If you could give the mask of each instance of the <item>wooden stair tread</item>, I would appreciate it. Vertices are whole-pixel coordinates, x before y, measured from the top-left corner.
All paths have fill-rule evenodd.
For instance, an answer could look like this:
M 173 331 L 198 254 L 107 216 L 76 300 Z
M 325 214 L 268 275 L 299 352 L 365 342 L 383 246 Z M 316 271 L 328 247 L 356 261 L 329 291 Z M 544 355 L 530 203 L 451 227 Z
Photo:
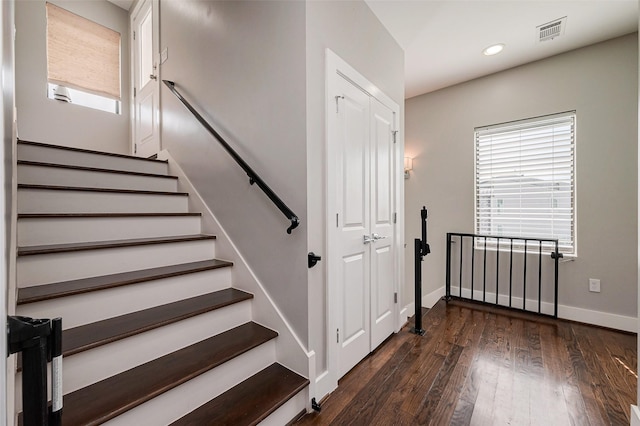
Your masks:
M 73 392 L 64 396 L 63 423 L 73 425 L 93 425 L 102 423 L 139 405 L 150 399 L 167 391 L 231 359 L 276 337 L 276 332 L 254 323 L 250 322 L 167 355 Z
M 275 363 L 251 377 L 178 420 L 170 425 L 174 426 L 237 425 L 256 425 L 308 385 L 310 381 L 277 363 Z
M 21 256 L 46 254 L 72 252 L 101 249 L 129 247 L 149 245 L 186 242 L 217 239 L 212 235 L 188 235 L 184 236 L 164 237 L 143 238 L 94 242 L 69 243 L 48 245 L 30 246 L 18 247 L 17 254 Z
M 64 191 L 94 192 L 115 193 L 145 195 L 157 195 L 180 196 L 188 196 L 188 193 L 180 192 L 159 191 L 143 190 L 122 189 L 108 188 L 80 187 L 69 186 L 47 185 L 25 184 L 17 184 L 18 189 L 36 189 L 41 190 Z
M 131 313 L 66 330 L 63 333 L 62 346 L 63 356 L 68 356 L 128 337 L 226 306 L 253 298 L 253 295 L 234 288 L 228 288 L 222 290 Z
M 95 291 L 154 280 L 172 277 L 209 270 L 233 266 L 232 262 L 215 259 L 201 261 L 134 271 L 68 281 L 22 288 L 18 288 L 18 305 Z
M 150 173 L 137 172 L 121 170 L 92 167 L 63 164 L 41 162 L 25 160 L 18 160 L 17 165 L 35 166 L 42 167 L 57 168 L 74 170 L 83 171 L 96 172 L 117 174 L 135 176 L 140 176 L 156 178 L 177 180 L 178 177 L 169 175 Z
M 113 153 L 92 150 L 80 148 L 71 147 L 49 144 L 38 142 L 22 140 L 18 140 L 17 144 L 24 145 L 29 145 L 42 147 L 47 148 L 57 149 L 78 152 L 101 155 L 113 157 L 125 158 L 130 159 L 144 161 L 150 161 L 160 163 L 168 163 L 168 160 L 162 160 L 147 158 L 133 156 L 129 155 Z
M 64 218 L 130 218 L 153 217 L 201 217 L 202 213 L 193 213 L 189 212 L 185 213 L 180 212 L 170 213 L 158 213 L 149 212 L 145 213 L 24 213 L 18 214 L 17 218 L 21 219 Z

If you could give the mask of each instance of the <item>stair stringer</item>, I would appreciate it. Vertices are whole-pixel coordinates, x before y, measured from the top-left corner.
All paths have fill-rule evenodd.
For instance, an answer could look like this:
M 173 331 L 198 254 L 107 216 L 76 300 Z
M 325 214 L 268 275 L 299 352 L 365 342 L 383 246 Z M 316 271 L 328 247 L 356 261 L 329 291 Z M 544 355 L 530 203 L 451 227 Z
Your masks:
M 236 246 L 178 163 L 171 155 L 168 150 L 163 150 L 156 156 L 160 160 L 167 160 L 169 165 L 169 174 L 178 177 L 178 191 L 188 192 L 188 211 L 202 212 L 201 222 L 202 232 L 216 235 L 216 252 L 217 256 L 233 262 L 234 287 L 253 294 L 252 309 L 253 321 L 271 329 L 279 331 L 276 341 L 276 357 L 279 363 L 300 375 L 309 379 L 310 384 L 303 392 L 307 410 L 310 409 L 311 396 L 315 394 L 315 352 L 307 350 L 302 342 L 292 328 Z

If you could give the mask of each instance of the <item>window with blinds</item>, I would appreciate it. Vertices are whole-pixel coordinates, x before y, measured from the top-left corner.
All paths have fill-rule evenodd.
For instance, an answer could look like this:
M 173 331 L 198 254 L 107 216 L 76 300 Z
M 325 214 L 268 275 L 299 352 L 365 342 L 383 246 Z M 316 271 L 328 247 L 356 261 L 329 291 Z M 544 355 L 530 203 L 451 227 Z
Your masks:
M 77 15 L 50 3 L 46 3 L 47 21 L 47 65 L 49 83 L 77 89 L 116 100 L 120 100 L 121 94 L 120 69 L 120 51 L 121 37 L 120 33 Z
M 493 236 L 550 239 L 558 239 L 560 251 L 567 254 L 575 254 L 575 127 L 576 115 L 575 111 L 548 116 L 491 126 L 475 128 L 476 174 L 475 195 L 476 233 Z M 553 246 L 547 246 L 548 251 L 554 250 Z

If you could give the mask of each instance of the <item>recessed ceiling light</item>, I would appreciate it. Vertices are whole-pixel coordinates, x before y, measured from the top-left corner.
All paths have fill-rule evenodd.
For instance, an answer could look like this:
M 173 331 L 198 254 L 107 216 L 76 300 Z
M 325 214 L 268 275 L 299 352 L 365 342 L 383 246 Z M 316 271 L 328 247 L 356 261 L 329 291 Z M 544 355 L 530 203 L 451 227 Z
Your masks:
M 483 54 L 486 56 L 490 56 L 495 55 L 499 53 L 504 49 L 505 45 L 503 44 L 495 44 L 484 49 Z

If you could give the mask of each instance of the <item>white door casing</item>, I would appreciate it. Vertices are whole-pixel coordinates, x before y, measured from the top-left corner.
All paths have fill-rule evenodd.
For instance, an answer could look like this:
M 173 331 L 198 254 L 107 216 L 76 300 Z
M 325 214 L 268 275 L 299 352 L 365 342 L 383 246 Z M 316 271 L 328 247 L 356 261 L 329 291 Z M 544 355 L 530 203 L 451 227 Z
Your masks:
M 133 154 L 142 157 L 148 157 L 158 153 L 160 149 L 159 120 L 159 91 L 158 46 L 158 0 L 143 0 L 131 15 L 132 40 L 133 86 L 133 113 L 132 128 Z
M 399 310 L 394 298 L 394 293 L 400 292 L 401 269 L 399 228 L 394 220 L 400 210 L 398 177 L 401 169 L 402 148 L 394 139 L 400 107 L 336 55 L 327 49 L 327 268 L 328 332 L 327 337 L 328 377 L 322 376 L 333 384 L 390 335 L 400 328 Z

